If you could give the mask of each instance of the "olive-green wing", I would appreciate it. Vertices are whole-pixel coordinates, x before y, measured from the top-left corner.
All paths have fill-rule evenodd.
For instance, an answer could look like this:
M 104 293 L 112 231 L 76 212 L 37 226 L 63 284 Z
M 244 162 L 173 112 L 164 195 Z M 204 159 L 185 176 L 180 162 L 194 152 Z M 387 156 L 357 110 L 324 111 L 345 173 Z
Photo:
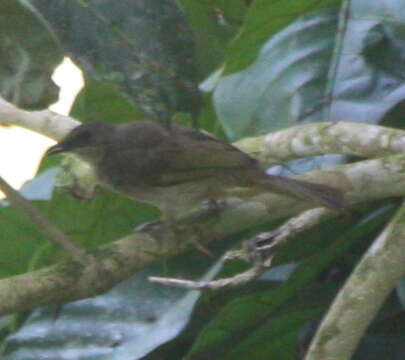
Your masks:
M 121 142 L 115 142 L 116 151 L 113 159 L 111 154 L 105 164 L 113 165 L 115 171 L 126 172 L 127 181 L 133 184 L 138 183 L 159 186 L 168 186 L 192 181 L 196 181 L 215 176 L 223 170 L 229 171 L 242 169 L 256 166 L 256 161 L 228 143 L 217 139 L 205 133 L 177 125 L 173 125 L 172 131 L 168 131 L 157 124 L 147 123 L 139 123 L 135 126 L 122 127 L 123 131 L 120 136 Z
M 156 178 L 156 184 L 164 186 L 186 182 L 195 181 L 220 175 L 219 172 L 226 171 L 230 172 L 257 166 L 257 162 L 252 158 L 235 147 L 223 141 L 217 139 L 207 134 L 176 125 L 175 130 L 175 141 L 177 145 L 175 148 L 166 149 L 166 153 L 165 157 L 169 165 Z

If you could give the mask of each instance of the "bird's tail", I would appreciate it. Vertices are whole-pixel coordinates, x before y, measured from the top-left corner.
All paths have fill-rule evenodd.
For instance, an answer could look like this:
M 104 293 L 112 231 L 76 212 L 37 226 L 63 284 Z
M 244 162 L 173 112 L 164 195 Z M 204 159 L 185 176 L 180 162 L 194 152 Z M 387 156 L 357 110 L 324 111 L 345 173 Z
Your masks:
M 281 193 L 304 200 L 316 203 L 329 208 L 337 210 L 341 210 L 345 208 L 345 205 L 343 193 L 340 189 L 321 184 L 315 183 L 272 175 L 267 175 L 259 178 L 257 181 L 257 185 L 272 192 Z

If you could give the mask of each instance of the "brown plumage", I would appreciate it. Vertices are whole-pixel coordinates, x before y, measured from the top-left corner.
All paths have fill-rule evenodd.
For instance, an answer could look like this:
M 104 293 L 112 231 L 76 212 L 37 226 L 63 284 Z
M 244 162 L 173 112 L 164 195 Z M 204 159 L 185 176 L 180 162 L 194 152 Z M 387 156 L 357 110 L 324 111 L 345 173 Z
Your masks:
M 74 152 L 94 166 L 102 184 L 127 196 L 153 204 L 161 209 L 164 214 L 171 217 L 192 207 L 204 200 L 223 198 L 225 190 L 234 187 L 254 187 L 272 192 L 285 194 L 334 209 L 342 209 L 344 205 L 342 192 L 338 189 L 323 185 L 266 174 L 259 166 L 258 162 L 232 145 L 199 131 L 190 129 L 180 125 L 173 125 L 170 130 L 155 122 L 143 121 L 116 125 L 104 123 L 89 123 L 81 125 L 74 129 L 60 142 L 47 150 L 48 155 L 63 152 Z

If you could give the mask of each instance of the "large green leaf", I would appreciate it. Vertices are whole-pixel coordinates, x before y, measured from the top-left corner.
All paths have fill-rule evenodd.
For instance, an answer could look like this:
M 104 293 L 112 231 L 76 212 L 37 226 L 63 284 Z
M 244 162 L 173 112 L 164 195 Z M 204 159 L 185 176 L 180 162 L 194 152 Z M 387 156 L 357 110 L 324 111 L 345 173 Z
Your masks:
M 276 0 L 255 0 L 252 3 L 246 15 L 244 23 L 239 34 L 230 45 L 226 61 L 226 73 L 229 74 L 243 69 L 252 62 L 253 62 L 264 42 L 302 15 L 318 10 L 335 6 L 339 4 L 342 0 L 309 0 L 305 1 L 299 0 L 286 0 L 282 1 Z
M 52 201 L 36 200 L 35 205 L 53 222 L 75 241 L 87 247 L 94 247 L 117 239 L 133 231 L 134 227 L 147 221 L 153 220 L 157 214 L 156 209 L 112 193 L 102 192 L 92 200 L 79 200 L 58 189 L 54 194 Z M 25 272 L 29 266 L 39 267 L 54 261 L 56 256 L 64 256 L 59 250 L 50 245 L 47 235 L 35 226 L 30 219 L 12 206 L 0 207 L 0 213 L 3 225 L 0 230 L 0 247 L 1 251 L 0 260 L 2 264 L 0 274 L 3 277 Z M 46 185 L 53 180 L 45 179 Z
M 55 68 L 62 60 L 63 54 L 57 42 L 38 14 L 25 1 L 1 0 L 0 6 L 0 95 L 9 101 L 23 108 L 41 109 L 56 101 L 58 96 L 58 88 L 51 78 L 52 73 Z
M 220 120 L 229 136 L 233 139 L 288 127 L 303 121 L 332 121 L 347 120 L 374 123 L 380 122 L 385 114 L 405 99 L 405 88 L 402 77 L 405 72 L 403 44 L 405 40 L 405 16 L 398 1 L 372 2 L 359 0 L 344 2 L 340 9 L 331 9 L 305 15 L 270 38 L 262 39 L 261 49 L 254 63 L 239 72 L 224 76 L 220 81 L 214 93 L 215 106 Z
M 235 33 L 234 29 L 218 21 L 216 14 L 217 9 L 224 10 L 224 4 L 220 4 L 219 0 L 200 1 L 188 0 L 178 0 L 190 23 L 194 31 L 197 47 L 197 62 L 201 79 L 209 75 L 217 67 L 223 62 L 225 55 L 227 45 L 229 41 Z M 243 12 L 240 0 L 227 4 L 226 8 L 238 9 L 237 13 Z
M 308 111 L 310 107 L 320 103 L 324 98 L 327 79 L 327 71 L 331 62 L 337 23 L 336 10 L 329 10 L 303 17 L 275 35 L 264 44 L 255 62 L 245 70 L 223 77 L 214 92 L 214 103 L 219 118 L 228 136 L 233 139 L 279 129 L 294 125 L 304 112 Z M 320 120 L 319 111 L 316 115 L 316 120 Z M 315 120 L 314 115 L 310 118 Z
M 27 216 L 13 206 L 9 206 L 7 201 L 0 201 L 0 216 L 2 223 L 0 230 L 0 278 L 25 272 L 30 265 L 34 255 L 43 247 L 47 244 L 45 236 L 30 220 Z M 44 200 L 49 200 L 52 196 L 54 184 L 54 180 L 57 173 L 54 169 L 49 169 L 35 179 L 26 183 L 20 191 L 22 195 L 28 199 L 36 202 L 36 205 L 44 204 Z
M 113 123 L 119 123 L 144 119 L 144 116 L 140 110 L 112 85 L 104 82 L 87 79 L 85 85 L 76 98 L 71 111 L 71 116 L 72 116 L 84 122 L 87 121 L 97 121 Z

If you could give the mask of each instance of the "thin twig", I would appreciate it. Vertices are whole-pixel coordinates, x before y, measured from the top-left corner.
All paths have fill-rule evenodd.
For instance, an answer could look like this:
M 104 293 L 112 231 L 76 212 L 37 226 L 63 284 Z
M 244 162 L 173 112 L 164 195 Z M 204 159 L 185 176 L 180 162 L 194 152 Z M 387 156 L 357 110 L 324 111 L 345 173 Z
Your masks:
M 32 203 L 28 201 L 15 190 L 0 176 L 0 188 L 4 193 L 9 201 L 16 207 L 28 215 L 34 224 L 42 231 L 49 236 L 50 240 L 67 251 L 69 255 L 77 260 L 81 261 L 85 254 L 85 250 L 79 247 L 56 226 L 39 211 Z
M 196 281 L 181 279 L 161 277 L 149 277 L 149 281 L 163 285 L 182 288 L 190 290 L 217 290 L 231 287 L 235 287 L 243 285 L 255 279 L 262 274 L 264 270 L 262 263 L 258 263 L 249 269 L 232 277 L 209 281 Z
M 316 208 L 305 211 L 297 216 L 292 218 L 284 224 L 275 230 L 257 235 L 252 239 L 245 242 L 246 246 L 243 250 L 233 250 L 226 253 L 222 258 L 222 262 L 240 260 L 245 261 L 249 261 L 253 264 L 251 268 L 243 272 L 230 277 L 209 281 L 195 281 L 182 279 L 161 277 L 149 277 L 149 281 L 167 286 L 177 287 L 192 290 L 216 290 L 244 285 L 260 276 L 265 270 L 269 268 L 278 248 L 299 233 L 315 226 L 329 217 L 333 216 L 333 212 L 324 208 Z
M 272 256 L 279 247 L 298 234 L 315 226 L 324 221 L 330 217 L 334 216 L 334 212 L 325 208 L 313 208 L 305 211 L 290 219 L 278 228 L 269 232 L 265 232 L 257 235 L 251 240 L 247 241 L 248 244 L 251 243 L 255 245 L 250 247 L 251 251 L 255 251 Z

